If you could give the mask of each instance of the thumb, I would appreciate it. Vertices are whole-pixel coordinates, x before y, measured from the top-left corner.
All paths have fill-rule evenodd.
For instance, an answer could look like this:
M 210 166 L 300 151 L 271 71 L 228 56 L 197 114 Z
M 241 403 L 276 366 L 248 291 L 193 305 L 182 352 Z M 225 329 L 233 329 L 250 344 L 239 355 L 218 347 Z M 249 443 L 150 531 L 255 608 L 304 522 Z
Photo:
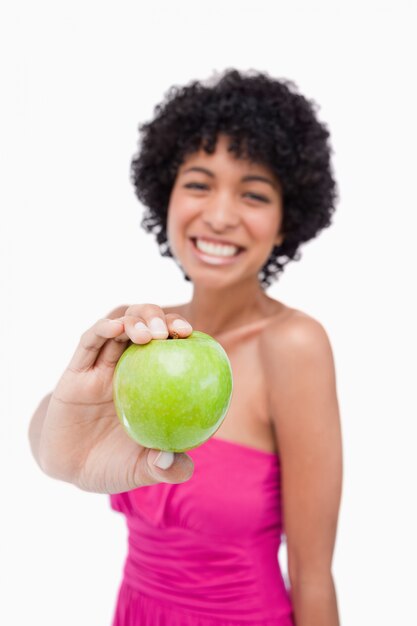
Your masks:
M 190 479 L 193 474 L 194 468 L 194 464 L 190 456 L 184 453 L 177 453 L 150 449 L 146 457 L 146 467 L 143 472 L 148 475 L 151 480 L 156 483 L 162 482 L 169 483 L 181 483 Z M 150 483 L 144 475 L 138 477 L 140 483 Z

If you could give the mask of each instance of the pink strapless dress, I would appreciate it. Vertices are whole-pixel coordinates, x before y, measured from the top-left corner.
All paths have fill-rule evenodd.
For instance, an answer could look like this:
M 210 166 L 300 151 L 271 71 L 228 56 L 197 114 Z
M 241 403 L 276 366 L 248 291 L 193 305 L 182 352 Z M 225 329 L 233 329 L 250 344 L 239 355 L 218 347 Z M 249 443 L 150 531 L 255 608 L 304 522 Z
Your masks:
M 280 474 L 279 459 L 276 455 L 213 437 L 188 453 L 194 459 L 195 469 L 192 479 L 179 485 L 159 484 L 110 496 L 112 508 L 126 515 L 129 540 L 128 551 L 114 615 L 113 626 L 282 626 L 294 626 L 292 604 L 279 567 L 278 552 L 282 532 Z

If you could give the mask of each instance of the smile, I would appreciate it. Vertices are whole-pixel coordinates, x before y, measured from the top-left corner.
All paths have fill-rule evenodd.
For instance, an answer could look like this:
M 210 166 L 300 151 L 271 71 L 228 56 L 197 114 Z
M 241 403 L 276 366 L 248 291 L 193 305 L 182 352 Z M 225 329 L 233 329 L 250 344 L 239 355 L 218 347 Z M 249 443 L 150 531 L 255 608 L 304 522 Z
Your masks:
M 243 248 L 230 244 L 222 244 L 217 242 L 213 242 L 199 238 L 191 238 L 192 247 L 195 255 L 204 262 L 213 265 L 226 265 L 235 262 L 236 258 L 243 252 Z

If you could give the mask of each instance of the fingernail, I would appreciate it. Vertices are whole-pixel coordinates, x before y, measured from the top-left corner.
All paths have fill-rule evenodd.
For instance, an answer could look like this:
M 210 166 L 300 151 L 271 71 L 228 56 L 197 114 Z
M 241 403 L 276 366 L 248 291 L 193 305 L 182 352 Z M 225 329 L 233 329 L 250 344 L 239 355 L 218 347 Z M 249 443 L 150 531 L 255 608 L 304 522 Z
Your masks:
M 152 334 L 161 337 L 167 337 L 168 333 L 167 329 L 164 323 L 161 318 L 154 317 L 150 322 L 149 325 L 150 331 L 151 329 Z
M 135 326 L 134 326 L 137 331 L 145 331 L 149 333 L 150 333 L 150 331 L 148 327 L 142 322 L 138 321 L 140 322 L 135 323 Z
M 174 461 L 174 454 L 173 452 L 165 451 L 161 451 L 154 461 L 154 465 L 163 470 L 169 469 L 172 465 Z
M 172 326 L 174 330 L 179 331 L 188 331 L 186 332 L 192 331 L 192 326 L 187 322 L 181 319 L 177 319 L 172 322 Z

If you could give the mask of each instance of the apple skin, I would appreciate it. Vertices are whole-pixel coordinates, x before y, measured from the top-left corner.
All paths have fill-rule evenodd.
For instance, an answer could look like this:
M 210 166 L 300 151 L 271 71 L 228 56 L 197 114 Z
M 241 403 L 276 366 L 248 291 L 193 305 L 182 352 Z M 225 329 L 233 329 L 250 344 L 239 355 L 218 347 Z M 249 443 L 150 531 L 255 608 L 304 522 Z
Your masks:
M 119 420 L 130 437 L 145 447 L 174 452 L 183 452 L 199 446 L 215 433 L 225 418 L 231 399 L 233 384 L 231 365 L 224 348 L 209 335 L 199 331 L 193 331 L 189 337 L 182 339 L 152 340 L 144 345 L 132 344 L 123 353 L 116 366 L 113 379 L 113 400 Z

